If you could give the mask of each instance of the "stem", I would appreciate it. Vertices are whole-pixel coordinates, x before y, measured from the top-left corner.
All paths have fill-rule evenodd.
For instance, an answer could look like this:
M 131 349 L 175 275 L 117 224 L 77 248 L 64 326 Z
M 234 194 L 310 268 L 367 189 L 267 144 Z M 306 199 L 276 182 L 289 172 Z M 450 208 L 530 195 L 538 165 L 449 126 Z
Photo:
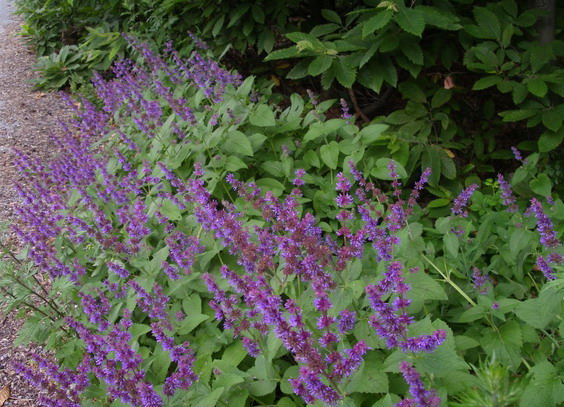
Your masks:
M 352 88 L 348 88 L 348 92 L 352 103 L 356 113 L 361 119 L 367 123 L 371 121 L 369 119 L 366 115 L 360 108 L 357 101 L 354 91 Z
M 456 284 L 456 283 L 451 280 L 449 276 L 445 275 L 434 263 L 423 254 L 420 255 L 443 277 L 444 281 L 448 283 L 472 305 L 474 306 L 478 305 Z

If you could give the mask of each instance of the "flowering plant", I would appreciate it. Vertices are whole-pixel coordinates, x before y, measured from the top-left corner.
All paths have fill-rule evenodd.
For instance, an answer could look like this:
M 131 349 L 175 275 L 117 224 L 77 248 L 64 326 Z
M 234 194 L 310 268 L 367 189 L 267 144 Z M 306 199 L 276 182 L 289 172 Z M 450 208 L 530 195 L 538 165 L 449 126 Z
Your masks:
M 537 197 L 526 203 L 516 198 L 504 178 L 484 189 L 471 183 L 453 201 L 452 208 L 421 208 L 417 204 L 431 172 L 424 170 L 410 192 L 401 187 L 409 177 L 399 159 L 363 157 L 372 147 L 378 124 L 359 130 L 345 118 L 326 120 L 318 103 L 306 114 L 298 99 L 280 116 L 251 92 L 251 84 L 195 52 L 186 62 L 169 46 L 166 51 L 174 63 L 170 65 L 143 45 L 131 40 L 150 69 L 126 61 L 116 65 L 116 80 L 95 79 L 102 108 L 84 99 L 64 138 L 55 140 L 62 150 L 59 158 L 46 164 L 21 155 L 18 164 L 32 182 L 19 190 L 24 202 L 16 232 L 27 245 L 29 265 L 54 281 L 44 303 L 21 331 L 23 340 L 45 340 L 57 362 L 37 355 L 34 366 L 18 365 L 19 372 L 51 393 L 41 401 L 46 405 L 212 406 L 217 405 L 369 405 L 378 397 L 376 405 L 435 406 L 462 397 L 467 388 L 478 383 L 469 366 L 486 357 L 504 364 L 511 372 L 528 376 L 532 383 L 522 391 L 526 401 L 540 392 L 558 403 L 561 380 L 555 373 L 549 387 L 541 380 L 561 364 L 557 336 L 563 287 L 557 273 L 562 263 L 562 247 L 551 216 L 561 219 L 562 200 L 545 207 Z M 533 312 L 540 306 L 547 311 L 541 319 Z M 349 153 L 360 144 L 360 153 Z M 46 330 L 47 339 L 36 334 Z

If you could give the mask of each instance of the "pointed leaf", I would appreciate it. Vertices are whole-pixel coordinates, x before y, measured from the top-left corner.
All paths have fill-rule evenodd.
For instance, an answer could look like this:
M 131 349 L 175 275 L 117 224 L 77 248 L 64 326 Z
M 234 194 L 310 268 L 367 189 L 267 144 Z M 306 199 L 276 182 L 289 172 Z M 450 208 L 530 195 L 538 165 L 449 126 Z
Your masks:
M 396 16 L 396 21 L 400 26 L 403 30 L 416 36 L 421 37 L 425 27 L 425 20 L 421 11 L 413 9 L 407 8 L 401 8 Z
M 382 28 L 390 21 L 393 16 L 393 10 L 386 10 L 379 13 L 369 19 L 363 24 L 362 29 L 362 34 L 363 38 L 373 33 L 373 32 Z

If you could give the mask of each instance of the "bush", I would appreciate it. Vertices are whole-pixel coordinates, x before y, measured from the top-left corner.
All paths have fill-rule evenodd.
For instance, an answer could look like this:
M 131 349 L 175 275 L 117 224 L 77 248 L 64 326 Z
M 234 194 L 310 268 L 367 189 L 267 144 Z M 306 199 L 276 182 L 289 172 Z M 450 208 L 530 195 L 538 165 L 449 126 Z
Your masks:
M 538 172 L 538 153 L 518 158 L 524 162 L 511 179 L 513 186 L 528 185 L 536 195 L 530 201 L 516 197 L 504 177 L 466 186 L 451 199 L 433 200 L 424 209 L 415 204 L 432 172 L 409 172 L 409 151 L 384 134 L 387 125 L 375 124 L 359 130 L 344 103 L 342 117 L 326 117 L 335 101 L 308 101 L 295 94 L 286 110 L 265 103 L 268 93 L 254 91 L 252 78 L 243 79 L 194 51 L 186 61 L 169 44 L 165 50 L 168 62 L 145 45 L 130 39 L 144 63 L 121 61 L 114 69 L 115 79 L 94 78 L 100 107 L 84 98 L 68 128 L 66 138 L 56 140 L 62 156 L 46 164 L 21 155 L 18 166 L 32 179 L 32 187 L 20 190 L 24 202 L 16 232 L 27 245 L 27 263 L 6 265 L 2 283 L 7 306 L 32 308 L 18 342 L 40 341 L 55 359 L 37 356 L 34 365 L 17 367 L 28 379 L 50 391 L 46 405 L 265 405 L 406 405 L 480 401 L 486 396 L 512 403 L 518 395 L 521 405 L 557 405 L 563 401 L 562 354 L 557 337 L 562 328 L 562 245 L 551 219 L 564 220 L 563 200 L 549 197 L 553 188 L 547 176 Z M 47 295 L 33 280 L 38 273 L 52 282 Z M 506 384 L 493 390 L 489 381 L 493 374 Z M 412 177 L 417 180 L 413 190 L 404 188 Z M 36 295 L 38 306 L 27 299 Z M 480 366 L 473 375 L 469 365 Z

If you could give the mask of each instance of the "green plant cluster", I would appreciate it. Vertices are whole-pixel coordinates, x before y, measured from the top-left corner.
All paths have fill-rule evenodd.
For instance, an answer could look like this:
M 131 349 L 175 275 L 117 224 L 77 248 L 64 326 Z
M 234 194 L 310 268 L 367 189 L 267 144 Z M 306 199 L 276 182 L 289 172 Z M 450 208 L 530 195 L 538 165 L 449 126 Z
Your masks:
M 254 359 L 244 348 L 242 340 L 218 320 L 209 300 L 215 299 L 201 279 L 204 272 L 213 276 L 227 293 L 242 300 L 242 294 L 221 280 L 220 267 L 226 266 L 245 276 L 239 255 L 203 229 L 192 207 L 180 204 L 183 198 L 176 180 L 191 180 L 195 163 L 202 165 L 206 187 L 223 208 L 233 207 L 249 234 L 267 223 L 261 212 L 235 193 L 225 179 L 229 172 L 284 200 L 293 192 L 297 169 L 305 169 L 303 195 L 299 197 L 301 219 L 310 214 L 326 236 L 342 236 L 335 184 L 343 176 L 352 181 L 349 160 L 382 192 L 372 203 L 374 211 L 386 215 L 391 209 L 398 181 L 408 187 L 421 175 L 408 146 L 390 132 L 390 124 L 376 123 L 360 128 L 352 117 L 330 114 L 337 100 L 318 101 L 293 94 L 287 107 L 269 105 L 270 88 L 256 90 L 253 77 L 226 86 L 220 99 L 199 81 L 173 80 L 175 65 L 162 64 L 143 47 L 135 46 L 146 58 L 135 70 L 140 86 L 134 96 L 117 105 L 109 95 L 122 89 L 128 78 L 106 83 L 97 77 L 97 90 L 106 100 L 98 111 L 85 99 L 77 110 L 76 133 L 84 140 L 93 140 L 92 155 L 83 154 L 78 141 L 71 142 L 63 160 L 90 168 L 90 159 L 100 163 L 87 186 L 73 172 L 48 195 L 43 188 L 27 192 L 47 201 L 59 193 L 63 201 L 42 213 L 53 229 L 62 231 L 44 244 L 28 248 L 31 257 L 44 250 L 70 269 L 85 271 L 74 282 L 64 275 L 54 279 L 46 294 L 37 282 L 45 271 L 31 261 L 13 258 L 2 263 L 2 303 L 27 318 L 17 343 L 39 342 L 52 352 L 61 368 L 75 369 L 87 352 L 83 331 L 79 337 L 63 316 L 71 317 L 85 325 L 92 334 L 110 340 L 112 336 L 99 330 L 81 296 L 92 295 L 101 307 L 106 297 L 111 307 L 103 318 L 116 326 L 126 319 L 125 309 L 132 311 L 129 344 L 142 358 L 144 377 L 160 395 L 166 378 L 178 368 L 155 334 L 157 318 L 149 316 L 138 295 L 108 267 L 111 262 L 126 268 L 129 281 L 134 281 L 150 293 L 156 282 L 170 300 L 165 308 L 173 323 L 171 333 L 177 344 L 188 341 L 195 357 L 194 372 L 200 377 L 190 388 L 165 399 L 167 406 L 264 405 L 305 406 L 287 380 L 298 378 L 300 366 L 274 331 L 256 338 L 263 353 Z M 548 250 L 539 241 L 540 222 L 533 213 L 525 214 L 531 196 L 541 200 L 561 239 L 564 205 L 553 184 L 538 164 L 541 155 L 533 152 L 511 177 L 512 186 L 521 191 L 516 212 L 507 212 L 499 181 L 471 179 L 481 186 L 468 203 L 468 216 L 453 214 L 449 206 L 461 207 L 455 199 L 463 185 L 453 184 L 449 197 L 427 198 L 424 207 L 416 206 L 401 228 L 390 234 L 400 239 L 393 256 L 405 266 L 405 281 L 410 285 L 408 313 L 417 321 L 410 328 L 410 335 L 428 334 L 440 328 L 448 337 L 435 351 L 409 354 L 388 347 L 367 322 L 372 312 L 365 288 L 382 280 L 388 262 L 376 260 L 376 251 L 369 243 L 364 256 L 350 260 L 341 271 L 333 263 L 325 267 L 337 283 L 329 297 L 336 313 L 347 308 L 357 313 L 358 323 L 336 345 L 340 351 L 361 340 L 370 348 L 357 372 L 338 386 L 344 396 L 340 406 L 391 406 L 410 394 L 397 366 L 408 359 L 421 373 L 427 386 L 436 389 L 444 405 L 519 406 L 557 406 L 564 402 L 563 353 L 562 265 L 554 264 L 554 280 L 549 282 L 535 266 L 537 256 L 563 255 L 561 245 Z M 275 295 L 296 300 L 316 336 L 316 312 L 311 303 L 317 294 L 304 278 L 284 276 L 285 260 L 279 259 L 276 268 L 266 275 Z M 163 270 L 162 261 L 172 262 L 172 232 L 199 238 L 205 249 L 195 256 L 191 272 L 172 281 Z M 80 396 L 81 406 L 119 406 L 128 404 L 108 395 L 109 384 L 91 374 L 89 387 Z M 128 191 L 128 201 L 107 200 L 99 193 L 117 182 L 130 182 L 133 169 L 141 181 L 144 174 L 161 181 L 142 181 L 137 192 Z M 141 202 L 149 232 L 138 242 L 132 244 L 134 219 L 122 222 L 123 213 L 133 213 Z M 35 166 L 28 173 L 40 186 L 46 172 Z M 45 226 L 31 215 L 26 226 L 43 234 Z M 92 225 L 95 233 L 73 228 L 75 224 Z M 181 117 L 187 107 L 194 116 L 190 122 Z M 104 230 L 101 218 L 109 221 L 111 231 Z M 119 251 L 130 244 L 139 250 Z M 392 161 L 397 176 L 389 175 Z M 487 277 L 480 286 L 477 277 Z

